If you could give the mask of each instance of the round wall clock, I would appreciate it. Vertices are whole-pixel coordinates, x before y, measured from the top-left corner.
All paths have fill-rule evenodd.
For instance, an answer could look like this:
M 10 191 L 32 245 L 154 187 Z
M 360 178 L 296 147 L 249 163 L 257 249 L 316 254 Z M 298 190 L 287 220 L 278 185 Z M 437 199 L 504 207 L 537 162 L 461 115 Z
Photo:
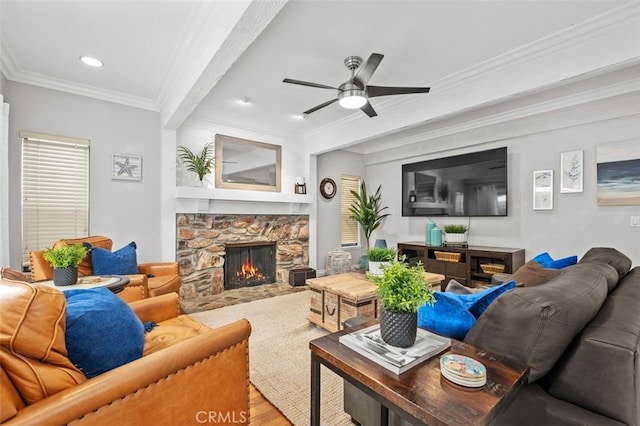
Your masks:
M 336 193 L 336 185 L 335 181 L 329 178 L 325 178 L 321 181 L 320 186 L 320 191 L 322 196 L 326 199 L 330 199 L 334 197 Z

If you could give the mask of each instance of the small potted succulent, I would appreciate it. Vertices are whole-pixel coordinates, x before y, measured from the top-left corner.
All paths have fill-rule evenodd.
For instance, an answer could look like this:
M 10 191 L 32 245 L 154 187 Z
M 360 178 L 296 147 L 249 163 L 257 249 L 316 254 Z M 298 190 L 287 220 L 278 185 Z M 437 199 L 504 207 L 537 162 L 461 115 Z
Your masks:
M 395 260 L 396 256 L 396 250 L 389 248 L 379 247 L 375 247 L 368 250 L 367 255 L 369 263 L 369 273 L 375 276 L 379 276 L 382 275 L 382 269 L 389 263 Z
M 454 224 L 449 225 L 445 225 L 444 230 L 445 242 L 452 243 L 465 243 L 467 240 L 467 229 L 468 229 L 466 225 Z
M 417 332 L 417 310 L 426 303 L 435 303 L 433 292 L 425 276 L 425 271 L 421 262 L 413 266 L 405 263 L 406 257 L 402 256 L 400 260 L 395 260 L 384 268 L 381 276 L 372 276 L 371 278 L 377 286 L 377 293 L 383 304 L 380 321 L 380 330 L 382 339 L 388 344 L 399 347 L 409 347 L 415 343 Z
M 59 247 L 45 249 L 43 256 L 46 261 L 53 267 L 53 280 L 55 285 L 60 286 L 72 285 L 77 283 L 78 277 L 78 265 L 88 253 L 88 249 L 80 243 L 72 245 L 65 244 Z

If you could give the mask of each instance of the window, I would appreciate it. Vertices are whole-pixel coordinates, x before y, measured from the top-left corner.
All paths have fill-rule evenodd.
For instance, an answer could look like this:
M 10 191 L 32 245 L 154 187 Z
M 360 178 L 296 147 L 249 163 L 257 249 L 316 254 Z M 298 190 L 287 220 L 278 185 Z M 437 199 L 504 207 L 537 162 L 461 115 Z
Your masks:
M 71 238 L 89 235 L 89 141 L 25 132 L 21 132 L 22 144 L 22 246 L 23 266 L 29 266 L 29 252 L 49 247 L 56 241 L 62 238 Z
M 359 231 L 358 222 L 351 218 L 351 213 L 349 209 L 355 199 L 351 191 L 352 190 L 359 192 L 360 178 L 356 176 L 342 175 L 341 178 L 341 247 L 355 246 L 359 244 Z

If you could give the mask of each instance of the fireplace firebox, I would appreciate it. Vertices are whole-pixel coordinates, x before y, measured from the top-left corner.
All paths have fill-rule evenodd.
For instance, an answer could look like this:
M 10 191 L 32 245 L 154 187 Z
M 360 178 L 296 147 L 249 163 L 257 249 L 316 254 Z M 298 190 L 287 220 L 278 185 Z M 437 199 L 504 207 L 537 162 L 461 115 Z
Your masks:
M 234 243 L 225 245 L 224 280 L 224 289 L 226 290 L 272 283 L 276 282 L 276 242 L 248 242 L 246 243 Z

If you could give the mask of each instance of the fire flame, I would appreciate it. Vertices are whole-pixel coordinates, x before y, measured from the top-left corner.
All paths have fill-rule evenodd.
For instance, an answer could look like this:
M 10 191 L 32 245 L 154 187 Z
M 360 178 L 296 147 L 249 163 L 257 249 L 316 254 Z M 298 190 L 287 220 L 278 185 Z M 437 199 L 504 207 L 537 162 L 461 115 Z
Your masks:
M 247 256 L 244 263 L 241 268 L 237 273 L 237 277 L 243 277 L 244 279 L 255 278 L 260 278 L 264 276 L 257 268 L 252 265 L 248 256 Z

